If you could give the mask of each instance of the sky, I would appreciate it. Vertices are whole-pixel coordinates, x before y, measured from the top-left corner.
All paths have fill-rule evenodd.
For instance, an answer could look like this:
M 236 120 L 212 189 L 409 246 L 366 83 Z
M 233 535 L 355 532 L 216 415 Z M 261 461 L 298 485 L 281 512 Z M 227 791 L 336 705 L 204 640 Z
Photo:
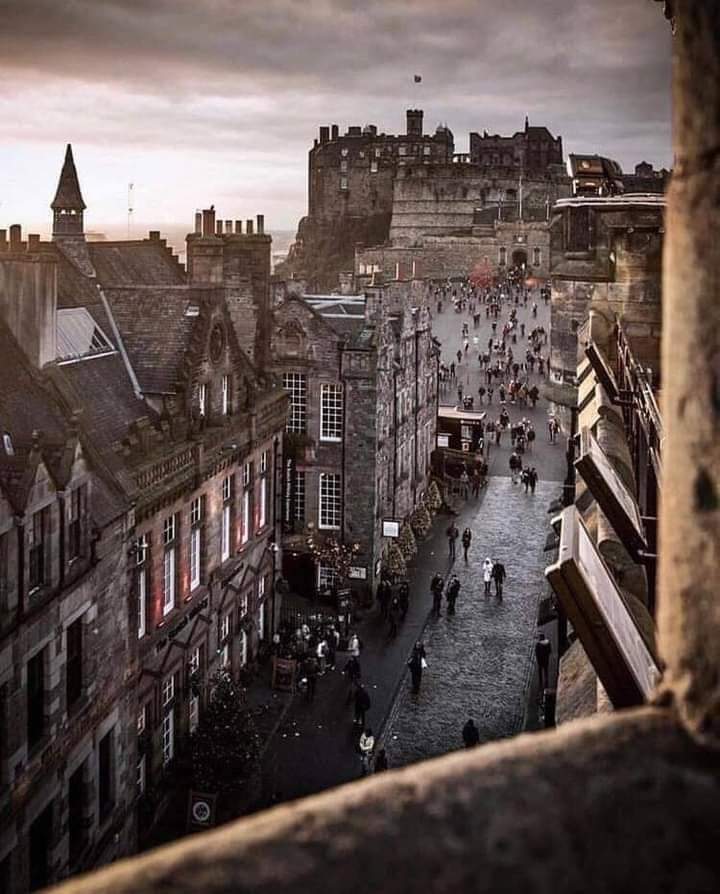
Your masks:
M 264 212 L 268 230 L 293 229 L 306 209 L 307 152 L 321 124 L 374 124 L 387 133 L 403 132 L 406 107 L 424 108 L 426 131 L 446 122 L 455 135 L 456 151 L 467 151 L 469 131 L 510 134 L 523 128 L 525 115 L 563 137 L 565 152 L 598 152 L 616 158 L 626 171 L 642 160 L 670 167 L 670 30 L 656 2 L 643 0 L 181 0 L 0 0 L 0 227 L 22 222 L 24 230 L 48 232 L 52 200 L 66 144 L 71 141 L 86 204 L 86 228 L 124 237 L 127 226 L 128 184 L 133 183 L 133 228 L 191 226 L 195 210 L 214 203 L 220 218 L 247 218 Z

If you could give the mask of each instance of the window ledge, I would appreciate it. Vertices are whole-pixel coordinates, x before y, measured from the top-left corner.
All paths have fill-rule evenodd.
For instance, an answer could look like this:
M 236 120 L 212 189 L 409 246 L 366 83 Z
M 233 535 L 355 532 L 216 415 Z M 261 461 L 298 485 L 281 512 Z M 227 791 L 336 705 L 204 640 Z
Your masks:
M 413 887 L 458 894 L 472 887 L 480 894 L 502 890 L 511 894 L 552 894 L 560 877 L 566 890 L 584 890 L 589 877 L 604 894 L 619 894 L 632 890 L 666 890 L 687 887 L 690 866 L 695 889 L 714 890 L 717 880 L 717 831 L 720 827 L 720 800 L 717 796 L 717 756 L 691 742 L 670 711 L 646 708 L 571 723 L 555 731 L 530 734 L 456 753 L 335 789 L 170 845 L 60 886 L 56 894 L 90 894 L 102 889 L 117 894 L 143 894 L 159 890 L 203 890 L 204 894 L 231 894 L 241 876 L 248 890 L 266 888 L 268 867 L 272 866 L 276 891 L 357 890 L 359 874 L 364 873 L 364 888 L 381 886 L 384 894 L 399 894 Z M 617 816 L 627 817 L 622 834 L 617 833 Z

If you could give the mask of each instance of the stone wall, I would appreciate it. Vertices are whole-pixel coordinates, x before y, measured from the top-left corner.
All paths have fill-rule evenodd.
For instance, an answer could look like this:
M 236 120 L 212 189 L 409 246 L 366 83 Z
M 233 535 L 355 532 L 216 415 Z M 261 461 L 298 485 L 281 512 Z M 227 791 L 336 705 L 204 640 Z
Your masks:
M 38 250 L 32 252 L 25 243 L 8 244 L 4 240 L 5 231 L 0 231 L 0 315 L 6 322 L 36 368 L 56 359 L 57 274 L 55 259 Z

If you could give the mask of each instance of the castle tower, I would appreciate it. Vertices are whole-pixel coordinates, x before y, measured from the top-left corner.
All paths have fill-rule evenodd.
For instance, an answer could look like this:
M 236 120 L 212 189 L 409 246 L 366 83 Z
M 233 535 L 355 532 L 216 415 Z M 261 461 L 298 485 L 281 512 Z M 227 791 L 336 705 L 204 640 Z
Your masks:
M 423 110 L 415 109 L 408 109 L 406 112 L 406 131 L 408 136 L 422 137 L 423 133 Z
M 63 165 L 54 199 L 51 205 L 53 212 L 53 240 L 68 238 L 84 238 L 84 232 L 83 213 L 86 207 L 81 192 L 72 152 L 71 144 L 68 144 Z

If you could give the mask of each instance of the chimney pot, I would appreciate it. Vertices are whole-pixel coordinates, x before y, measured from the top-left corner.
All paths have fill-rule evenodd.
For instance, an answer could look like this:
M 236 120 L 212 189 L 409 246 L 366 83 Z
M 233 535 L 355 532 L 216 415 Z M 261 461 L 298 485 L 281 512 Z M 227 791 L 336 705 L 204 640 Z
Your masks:
M 264 234 L 264 215 L 258 214 L 256 217 L 256 225 L 257 233 L 260 235 Z
M 202 210 L 202 235 L 206 237 L 214 235 L 215 231 L 215 212 L 214 208 Z
M 0 251 L 5 251 L 7 248 L 7 231 L 4 229 L 0 229 Z
M 225 223 L 225 233 L 228 234 L 232 234 L 233 230 L 233 224 L 232 220 L 226 220 Z
M 242 220 L 236 220 L 235 223 L 235 234 L 240 235 L 241 235 L 243 231 L 242 224 Z
M 153 231 L 149 231 L 149 239 L 153 241 L 159 241 L 160 239 L 160 231 L 154 230 Z
M 219 219 L 216 224 L 216 228 L 215 233 L 217 236 L 221 236 L 223 232 L 223 222 Z
M 336 123 L 331 126 L 331 135 L 332 140 L 337 140 L 339 136 L 339 127 Z
M 195 234 L 200 235 L 202 234 L 202 213 L 198 211 L 195 214 L 195 226 L 194 230 Z
M 253 235 L 254 227 L 254 223 L 252 219 L 248 219 L 246 222 L 246 231 L 247 235 Z
M 21 244 L 22 238 L 21 225 L 17 224 L 10 225 L 10 246 L 11 250 L 18 250 Z

